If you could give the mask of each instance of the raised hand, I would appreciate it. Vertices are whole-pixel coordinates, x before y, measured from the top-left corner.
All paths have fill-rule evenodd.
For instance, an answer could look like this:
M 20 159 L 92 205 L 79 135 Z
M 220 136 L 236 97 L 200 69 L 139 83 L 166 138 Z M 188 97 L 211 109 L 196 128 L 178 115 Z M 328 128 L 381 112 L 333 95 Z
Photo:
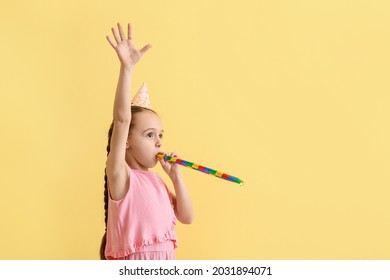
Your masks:
M 127 40 L 124 31 L 120 23 L 117 23 L 119 31 L 119 36 L 116 31 L 115 28 L 111 28 L 115 39 L 116 43 L 108 36 L 106 36 L 108 41 L 115 50 L 121 62 L 122 66 L 132 68 L 140 60 L 143 55 L 148 49 L 152 47 L 152 45 L 148 44 L 143 47 L 143 48 L 139 50 L 135 48 L 132 37 L 131 25 L 128 22 L 128 35 Z

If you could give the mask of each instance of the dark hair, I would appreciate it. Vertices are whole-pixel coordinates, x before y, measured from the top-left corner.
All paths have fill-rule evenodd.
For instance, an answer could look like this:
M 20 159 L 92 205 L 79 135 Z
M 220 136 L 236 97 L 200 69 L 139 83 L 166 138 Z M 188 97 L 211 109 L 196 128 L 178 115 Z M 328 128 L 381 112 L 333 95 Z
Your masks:
M 106 168 L 104 177 L 105 182 L 104 187 L 104 198 L 105 220 L 105 232 L 102 238 L 100 249 L 100 259 L 102 260 L 106 260 L 105 256 L 106 238 L 107 229 L 108 209 L 108 194 L 107 179 Z M 138 106 L 131 106 L 131 112 L 132 116 L 130 125 L 129 130 L 129 134 L 134 125 L 134 115 L 137 113 L 145 111 L 150 111 L 156 114 L 157 116 L 157 113 L 151 109 L 146 108 Z M 106 149 L 107 153 L 107 157 L 109 155 L 110 151 L 110 144 L 113 131 L 114 127 L 114 122 L 112 122 L 108 132 L 108 144 Z

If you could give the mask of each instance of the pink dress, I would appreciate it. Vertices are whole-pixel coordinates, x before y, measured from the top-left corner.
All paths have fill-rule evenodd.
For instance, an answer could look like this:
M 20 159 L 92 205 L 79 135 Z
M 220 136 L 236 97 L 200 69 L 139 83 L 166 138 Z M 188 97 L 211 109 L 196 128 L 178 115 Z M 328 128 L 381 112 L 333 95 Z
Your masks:
M 139 259 L 146 260 L 175 259 L 175 248 L 177 248 L 177 240 L 175 231 L 176 219 L 172 198 L 172 196 L 162 178 L 154 172 L 131 169 L 127 165 L 130 178 L 130 182 L 129 189 L 124 198 L 118 201 L 112 200 L 109 194 L 107 230 L 107 242 L 105 252 L 106 259 L 134 260 Z

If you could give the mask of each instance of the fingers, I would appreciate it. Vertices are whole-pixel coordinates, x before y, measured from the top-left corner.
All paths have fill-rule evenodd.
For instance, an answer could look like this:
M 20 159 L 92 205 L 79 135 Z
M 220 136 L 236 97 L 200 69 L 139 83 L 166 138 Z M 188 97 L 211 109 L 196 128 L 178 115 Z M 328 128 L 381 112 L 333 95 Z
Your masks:
M 153 46 L 150 44 L 145 45 L 141 50 L 140 48 L 140 51 L 142 55 Z
M 106 36 L 106 38 L 113 48 L 115 48 L 115 44 L 109 36 Z
M 131 25 L 132 24 L 128 23 L 128 40 L 132 41 L 132 32 Z
M 118 45 L 121 41 L 126 40 L 125 34 L 123 29 L 120 23 L 117 23 L 120 36 L 119 37 L 115 29 L 116 28 L 111 28 L 113 34 L 115 39 L 115 40 Z M 107 39 L 111 45 L 111 46 L 115 48 L 116 46 L 113 40 L 108 36 L 106 36 Z M 129 29 L 128 34 L 129 34 L 129 38 L 131 38 L 131 34 L 130 23 L 128 25 Z
M 124 31 L 120 23 L 117 23 L 120 34 L 121 41 L 126 40 L 126 35 L 125 37 Z
M 167 155 L 173 157 L 178 157 L 178 154 L 175 152 L 171 152 L 166 154 Z
M 112 37 L 106 36 L 106 38 L 110 44 L 115 50 L 117 46 L 117 45 L 121 43 L 123 41 L 128 40 L 130 43 L 129 47 L 133 48 L 132 35 L 132 28 L 130 23 L 128 23 L 128 35 L 127 33 L 128 39 L 126 39 L 125 33 L 123 28 L 120 23 L 117 23 L 118 28 L 119 32 L 119 36 L 115 28 L 111 28 L 116 44 L 115 43 L 113 39 L 110 38 Z M 148 44 L 138 51 L 141 53 L 141 56 L 153 46 L 150 44 Z
M 167 165 L 168 167 L 170 163 L 166 162 L 164 159 L 160 159 L 160 157 L 158 160 L 160 164 L 163 169 L 167 168 Z
M 117 43 L 118 45 L 120 41 L 121 41 L 115 29 L 116 28 L 111 28 L 112 32 Z M 119 23 L 118 24 L 119 26 Z

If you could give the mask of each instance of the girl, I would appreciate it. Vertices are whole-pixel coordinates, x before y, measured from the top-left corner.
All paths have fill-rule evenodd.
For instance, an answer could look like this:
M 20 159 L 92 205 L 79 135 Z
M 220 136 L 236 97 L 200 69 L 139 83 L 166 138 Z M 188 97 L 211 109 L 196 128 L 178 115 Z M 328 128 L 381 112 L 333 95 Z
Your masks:
M 179 166 L 156 158 L 162 147 L 163 129 L 161 121 L 157 115 L 150 107 L 145 83 L 129 109 L 131 98 L 130 89 L 135 66 L 151 45 L 146 45 L 140 50 L 136 49 L 133 43 L 131 26 L 129 22 L 127 38 L 121 25 L 118 23 L 119 34 L 112 27 L 115 43 L 108 35 L 106 38 L 118 55 L 120 62 L 120 71 L 114 103 L 113 120 L 109 132 L 108 153 L 105 172 L 105 212 L 106 232 L 103 238 L 100 250 L 101 259 L 176 259 L 174 250 L 177 246 L 175 229 L 176 217 L 181 223 L 190 224 L 193 220 L 193 211 L 190 197 L 180 172 Z M 172 194 L 160 176 L 148 170 L 156 165 L 158 160 L 163 169 L 172 181 L 176 195 Z M 139 98 L 146 99 L 146 103 L 140 102 Z M 167 155 L 178 156 L 174 152 Z

